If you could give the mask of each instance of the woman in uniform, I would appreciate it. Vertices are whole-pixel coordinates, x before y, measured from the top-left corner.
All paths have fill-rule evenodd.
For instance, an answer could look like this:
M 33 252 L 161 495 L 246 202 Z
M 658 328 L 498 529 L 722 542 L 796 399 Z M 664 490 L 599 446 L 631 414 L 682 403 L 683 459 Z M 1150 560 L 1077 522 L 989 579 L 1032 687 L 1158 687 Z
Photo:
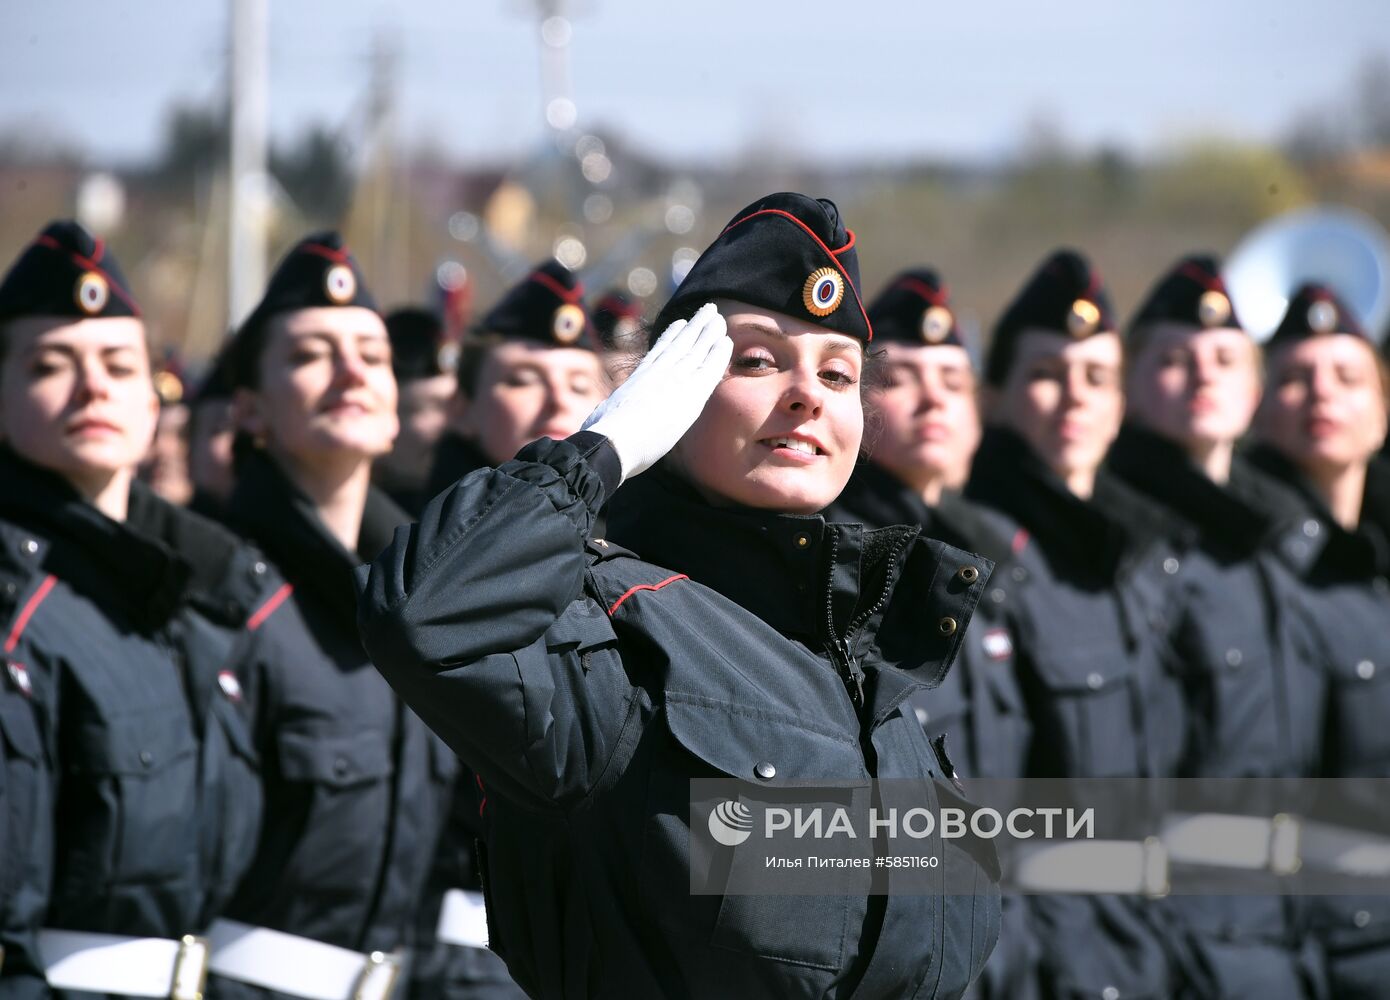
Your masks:
M 1267 390 L 1255 421 L 1260 447 L 1252 455 L 1260 465 L 1297 489 L 1318 517 L 1314 523 L 1325 541 L 1306 575 L 1313 620 L 1331 686 L 1325 728 L 1323 773 L 1331 778 L 1390 778 L 1390 742 L 1386 722 L 1390 713 L 1390 503 L 1390 466 L 1377 453 L 1386 438 L 1389 377 L 1374 344 L 1331 289 L 1315 285 L 1300 288 L 1267 346 Z M 1313 927 L 1325 949 L 1330 997 L 1383 996 L 1390 973 L 1390 901 L 1384 896 L 1342 896 L 1312 897 Z M 1353 804 L 1364 810 L 1368 829 L 1384 830 L 1387 816 L 1384 795 L 1376 792 Z M 1315 868 L 1319 861 L 1309 856 L 1304 867 Z
M 835 520 L 858 521 L 872 528 L 919 523 L 925 535 L 983 554 L 995 562 L 995 578 L 1006 577 L 1010 539 L 1000 534 L 988 514 L 950 489 L 961 469 L 968 469 L 981 437 L 977 371 L 950 305 L 948 289 L 935 271 L 921 267 L 898 274 L 868 307 L 876 350 L 881 353 L 881 375 L 868 390 L 871 427 L 868 451 L 829 513 Z M 1030 728 L 1014 668 L 1012 638 L 1001 588 L 976 611 L 955 666 L 938 687 L 912 696 L 913 709 L 930 737 L 947 739 L 961 778 L 1022 778 Z M 1034 994 L 1035 959 L 1020 898 L 1003 898 L 1000 941 L 972 995 L 1022 1000 Z
M 449 426 L 439 442 L 425 498 L 429 499 L 475 469 L 508 461 L 521 447 L 541 437 L 563 438 L 577 431 L 582 421 L 607 394 L 607 381 L 599 355 L 597 333 L 583 304 L 584 288 L 576 275 L 556 260 L 543 262 L 505 294 L 460 346 L 456 392 L 450 404 Z
M 849 479 L 862 437 L 861 381 L 871 329 L 859 299 L 855 242 L 832 203 L 778 193 L 741 211 L 696 263 L 656 322 L 665 332 L 627 381 L 591 417 L 585 430 L 564 440 L 541 439 L 497 469 L 476 471 L 436 498 L 362 577 L 362 634 L 376 665 L 481 777 L 490 943 L 532 996 L 959 996 L 982 966 L 997 933 L 998 903 L 986 867 L 954 844 L 941 852 L 975 893 L 799 896 L 691 894 L 691 878 L 732 860 L 692 816 L 690 779 L 724 777 L 755 803 L 806 780 L 942 777 L 947 768 L 904 702 L 915 691 L 935 683 L 953 659 L 990 566 L 906 527 L 875 533 L 818 516 Z M 625 479 L 611 511 L 609 538 L 586 540 L 594 514 Z
M 457 761 L 397 698 L 367 661 L 356 633 L 352 568 L 379 551 L 406 516 L 370 483 L 371 461 L 388 450 L 397 431 L 396 391 L 387 332 L 353 258 L 335 233 L 322 233 L 298 242 L 272 275 L 264 296 L 237 334 L 231 357 L 239 435 L 237 482 L 229 507 L 232 524 L 261 547 L 289 581 L 249 620 L 262 645 L 257 656 L 242 663 L 240 679 L 255 718 L 257 748 L 263 762 L 267 815 L 254 863 L 224 921 L 212 931 L 216 996 L 238 996 L 261 988 L 294 996 L 379 996 L 399 971 L 398 950 L 410 946 L 422 889 L 444 817 Z
M 1127 421 L 1107 461 L 1115 473 L 1169 511 L 1175 531 L 1195 539 L 1179 572 L 1186 610 L 1174 624 L 1174 648 L 1188 707 L 1188 736 L 1177 776 L 1185 778 L 1300 778 L 1317 774 L 1325 683 L 1308 630 L 1296 571 L 1283 554 L 1288 543 L 1304 539 L 1305 512 L 1297 497 L 1236 455 L 1236 444 L 1247 430 L 1261 395 L 1259 350 L 1238 323 L 1213 257 L 1193 256 L 1179 261 L 1156 284 L 1132 320 L 1126 347 L 1130 356 Z M 1296 899 L 1284 895 L 1175 895 L 1160 907 L 1190 951 L 1184 966 L 1192 997 L 1251 996 L 1297 998 L 1322 996 L 1315 946 L 1304 930 Z M 1193 823 L 1219 830 L 1227 818 L 1208 813 L 1188 820 L 1192 840 L 1216 843 L 1222 834 L 1202 834 Z M 1218 858 L 1180 857 L 1211 877 Z
M 22 992 L 25 976 L 40 996 L 44 973 L 53 989 L 148 996 L 151 984 L 176 996 L 193 996 L 200 987 L 206 950 L 186 935 L 201 934 L 221 909 L 251 857 L 261 804 L 237 683 L 225 670 L 247 646 L 243 625 L 266 582 L 266 566 L 224 530 L 160 501 L 133 476 L 150 442 L 158 409 L 141 315 L 117 262 L 103 243 L 72 222 L 50 225 L 23 253 L 0 284 L 0 594 L 6 668 L 3 716 L 7 823 L 0 910 L 13 937 L 6 944 L 6 995 Z M 54 801 L 33 784 L 35 773 L 52 765 Z M 41 725 L 36 731 L 23 707 L 36 709 Z
M 1034 729 L 1027 753 L 1026 776 L 1038 778 L 1139 778 L 1171 776 L 1182 736 L 1181 702 L 1165 674 L 1166 616 L 1174 599 L 1167 582 L 1178 567 L 1155 509 L 1100 468 L 1121 423 L 1123 349 L 1102 279 L 1078 252 L 1061 249 L 1045 260 L 998 320 L 985 365 L 986 430 L 964 495 L 994 513 L 998 530 L 1010 539 L 1012 558 L 1006 579 L 995 584 L 1008 610 L 1018 676 Z M 1167 956 L 1137 892 L 1163 889 L 1148 883 L 1138 862 L 1133 872 L 1115 872 L 1115 884 L 1096 886 L 1115 895 L 1032 896 L 1032 925 L 1039 943 L 1044 996 L 1119 998 L 1168 996 L 1171 989 Z M 1101 836 L 1138 842 L 1152 831 L 1120 827 L 1102 831 Z

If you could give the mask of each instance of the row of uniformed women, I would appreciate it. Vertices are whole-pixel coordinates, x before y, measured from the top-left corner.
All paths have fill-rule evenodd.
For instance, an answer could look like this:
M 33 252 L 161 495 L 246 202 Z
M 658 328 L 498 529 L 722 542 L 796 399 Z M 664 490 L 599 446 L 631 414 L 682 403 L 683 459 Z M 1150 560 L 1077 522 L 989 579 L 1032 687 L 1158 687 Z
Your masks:
M 405 516 L 369 485 L 371 460 L 389 449 L 396 430 L 396 393 L 386 332 L 351 256 L 332 233 L 303 240 L 285 259 L 231 347 L 242 439 L 228 522 L 257 548 L 210 522 L 161 502 L 131 478 L 148 444 L 157 410 L 140 313 L 108 248 L 73 223 L 54 223 L 26 248 L 0 285 L 0 601 L 7 673 L 0 691 L 3 758 L 0 923 L 5 998 L 83 993 L 194 996 L 200 982 L 209 941 L 210 996 L 384 997 L 398 973 L 398 951 L 432 942 L 444 887 L 424 893 L 451 803 L 466 805 L 468 788 L 456 799 L 457 758 L 399 701 L 367 659 L 357 637 L 352 568 L 381 549 Z M 473 948 L 455 972 L 511 995 L 516 989 Z M 455 899 L 454 940 L 483 945 L 480 917 Z M 457 961 L 437 947 L 419 969 L 442 978 Z M 436 871 L 452 874 L 445 842 Z M 437 979 L 417 984 L 427 996 L 442 989 Z
M 1260 350 L 1240 327 L 1212 258 L 1185 258 L 1157 283 L 1122 339 L 1099 278 L 1075 252 L 1060 252 L 1044 263 L 1000 320 L 985 364 L 982 400 L 989 425 L 967 478 L 962 472 L 979 436 L 975 372 L 951 320 L 944 289 L 932 272 L 905 272 L 870 306 L 877 342 L 885 342 L 889 378 L 874 399 L 883 432 L 836 505 L 838 515 L 877 524 L 914 521 L 933 534 L 993 555 L 999 564 L 956 671 L 918 704 L 928 730 L 950 733 L 962 771 L 984 777 L 1235 777 L 1384 776 L 1390 761 L 1383 722 L 1390 700 L 1379 681 L 1390 658 L 1390 482 L 1380 450 L 1386 435 L 1386 375 L 1375 346 L 1329 289 L 1300 289 L 1267 349 L 1268 388 L 1261 396 Z M 1032 897 L 1027 907 L 1006 905 L 1001 943 L 980 985 L 990 996 L 1376 996 L 1390 971 L 1390 916 L 1382 899 L 1186 896 L 1155 902 L 1114 896 Z M 1257 446 L 1247 459 L 1236 450 L 1257 412 Z M 942 491 L 964 482 L 964 499 Z M 1111 831 L 1139 839 L 1154 830 Z

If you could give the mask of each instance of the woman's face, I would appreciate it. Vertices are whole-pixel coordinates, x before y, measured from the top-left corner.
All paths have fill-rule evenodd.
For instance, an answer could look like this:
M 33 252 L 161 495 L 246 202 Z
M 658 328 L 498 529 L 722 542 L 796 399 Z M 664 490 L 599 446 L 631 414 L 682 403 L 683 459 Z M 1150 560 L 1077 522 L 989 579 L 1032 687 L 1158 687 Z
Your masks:
M 1346 334 L 1313 337 L 1276 351 L 1268 361 L 1268 389 L 1257 416 L 1256 427 L 1259 437 L 1277 447 L 1304 470 L 1333 469 L 1366 462 L 1384 443 L 1387 426 L 1386 395 L 1373 347 L 1361 338 Z
M 609 393 L 599 356 L 593 352 L 576 348 L 557 348 L 519 341 L 501 343 L 491 350 L 482 366 L 474 399 L 468 400 L 458 429 L 477 442 L 490 461 L 497 465 L 512 459 L 522 447 L 545 436 L 559 441 L 579 431 L 584 420 Z
M 107 480 L 115 472 L 131 470 L 145 457 L 153 436 L 160 406 L 152 382 L 143 326 L 137 318 L 116 317 L 75 321 L 42 318 L 20 319 L 9 324 L 3 334 L 8 341 L 0 374 L 0 435 L 22 457 L 79 485 Z
M 966 349 L 953 345 L 924 346 L 890 343 L 884 348 L 885 384 L 870 395 L 872 404 L 880 420 L 880 430 L 873 444 L 872 459 L 903 481 L 918 488 L 935 481 L 958 486 L 979 443 L 981 431 L 976 395 L 977 379 Z
M 359 307 L 317 307 L 297 310 L 272 318 L 259 361 L 259 385 L 255 390 L 238 389 L 238 424 L 244 430 L 265 440 L 269 449 L 301 464 L 313 464 L 326 457 L 371 458 L 388 452 L 398 431 L 397 388 L 391 366 L 391 350 L 384 323 L 374 311 Z
M 1012 367 L 997 396 L 997 421 L 1023 437 L 1043 461 L 1065 481 L 1075 474 L 1092 474 L 1099 466 L 1119 429 L 1125 405 L 1121 387 L 1122 348 L 1119 336 L 1111 331 L 1076 340 L 1059 333 L 1037 329 L 1021 333 Z
M 794 513 L 814 513 L 826 507 L 842 490 L 852 474 L 864 430 L 860 386 L 864 355 L 860 341 L 799 319 L 740 303 L 720 302 L 734 347 L 729 369 L 698 418 L 670 454 L 677 467 L 712 501 Z
M 1258 351 L 1248 336 L 1236 328 L 1201 329 L 1177 324 L 1161 324 L 1153 330 L 1133 364 L 1128 381 L 1129 414 L 1143 425 L 1191 451 L 1235 442 L 1248 428 L 1261 395 Z

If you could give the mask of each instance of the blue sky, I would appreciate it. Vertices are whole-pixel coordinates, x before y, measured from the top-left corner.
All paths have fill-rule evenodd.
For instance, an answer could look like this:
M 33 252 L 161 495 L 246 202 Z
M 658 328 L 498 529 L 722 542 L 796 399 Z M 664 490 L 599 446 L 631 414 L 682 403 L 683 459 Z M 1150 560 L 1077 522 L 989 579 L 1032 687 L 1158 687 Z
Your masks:
M 582 126 L 604 126 L 667 158 L 718 161 L 768 142 L 805 160 L 846 161 L 926 155 L 988 157 L 1013 149 L 1028 122 L 1046 113 L 1077 143 L 1113 142 L 1139 152 L 1199 134 L 1261 139 L 1276 137 L 1295 111 L 1333 104 L 1367 54 L 1390 53 L 1390 20 L 1383 0 L 1085 0 L 965 2 L 705 0 L 685 5 L 646 0 L 573 0 L 573 89 Z M 271 0 L 272 132 L 283 137 L 315 120 L 339 127 L 362 113 L 374 34 L 396 39 L 401 56 L 399 108 L 402 134 L 468 160 L 500 160 L 531 149 L 543 135 L 535 19 L 523 0 Z M 0 130 L 35 129 L 71 139 L 97 163 L 136 160 L 156 148 L 165 111 L 173 101 L 214 101 L 223 91 L 227 1 L 1 0 L 0 5 Z

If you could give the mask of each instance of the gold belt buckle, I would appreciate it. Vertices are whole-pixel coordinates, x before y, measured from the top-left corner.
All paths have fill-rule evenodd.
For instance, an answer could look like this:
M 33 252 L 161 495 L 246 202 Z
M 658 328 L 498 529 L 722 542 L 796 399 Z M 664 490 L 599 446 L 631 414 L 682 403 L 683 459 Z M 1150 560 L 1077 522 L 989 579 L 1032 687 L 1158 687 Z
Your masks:
M 1302 868 L 1301 849 L 1301 825 L 1298 817 L 1285 813 L 1280 813 L 1271 818 L 1270 825 L 1269 854 L 1271 871 L 1279 875 L 1289 875 L 1297 873 Z
M 206 938 L 186 934 L 179 940 L 179 947 L 175 960 L 169 996 L 171 1000 L 202 1000 L 208 971 L 209 943 Z
M 392 996 L 401 970 L 402 962 L 400 952 L 388 953 L 374 950 L 367 957 L 366 962 L 354 988 L 351 1000 L 386 1000 Z

